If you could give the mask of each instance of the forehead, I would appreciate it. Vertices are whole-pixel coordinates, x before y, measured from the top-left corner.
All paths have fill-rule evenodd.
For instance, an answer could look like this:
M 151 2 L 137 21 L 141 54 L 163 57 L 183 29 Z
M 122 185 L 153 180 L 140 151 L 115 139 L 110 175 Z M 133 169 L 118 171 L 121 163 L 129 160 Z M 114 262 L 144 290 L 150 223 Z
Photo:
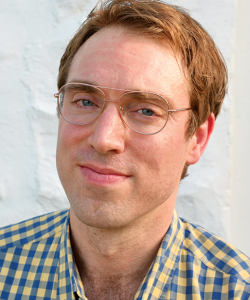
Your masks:
M 187 97 L 188 93 L 188 86 L 186 78 L 184 74 L 185 69 L 182 62 L 180 55 L 174 53 L 171 47 L 167 44 L 163 45 L 153 38 L 148 38 L 134 33 L 119 27 L 109 27 L 99 31 L 87 40 L 80 48 L 73 59 L 69 73 L 68 82 L 77 81 L 85 81 L 97 85 L 120 89 L 131 90 L 142 90 L 160 94 L 171 99 L 177 97 Z

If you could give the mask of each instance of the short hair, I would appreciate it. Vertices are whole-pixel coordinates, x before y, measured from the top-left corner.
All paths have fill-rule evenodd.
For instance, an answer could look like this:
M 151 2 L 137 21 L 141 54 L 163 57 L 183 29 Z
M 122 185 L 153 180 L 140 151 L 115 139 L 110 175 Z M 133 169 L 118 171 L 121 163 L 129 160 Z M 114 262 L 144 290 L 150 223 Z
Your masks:
M 172 48 L 175 53 L 180 53 L 187 68 L 186 75 L 189 84 L 190 102 L 191 111 L 187 127 L 186 137 L 190 138 L 207 119 L 212 112 L 217 118 L 225 95 L 228 79 L 227 69 L 223 56 L 211 37 L 201 25 L 191 17 L 185 9 L 177 6 L 167 4 L 159 0 L 106 0 L 108 1 L 98 3 L 85 20 L 69 43 L 61 59 L 58 78 L 58 90 L 67 82 L 68 75 L 72 61 L 76 53 L 83 44 L 94 34 L 100 30 L 108 26 L 118 26 L 129 30 L 136 34 L 143 35 L 150 38 L 154 38 L 161 43 L 168 43 Z

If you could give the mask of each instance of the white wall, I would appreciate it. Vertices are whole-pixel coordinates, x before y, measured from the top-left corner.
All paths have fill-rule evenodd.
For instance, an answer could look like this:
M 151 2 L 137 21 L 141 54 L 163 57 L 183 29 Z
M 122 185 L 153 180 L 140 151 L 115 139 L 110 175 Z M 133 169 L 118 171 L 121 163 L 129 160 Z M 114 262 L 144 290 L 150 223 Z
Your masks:
M 55 165 L 55 153 L 57 129 L 57 120 L 55 112 L 56 102 L 52 95 L 56 92 L 56 80 L 59 61 L 67 43 L 96 2 L 92 0 L 59 0 L 49 1 L 8 0 L 1 3 L 0 16 L 0 164 L 0 226 L 69 206 L 57 176 Z M 249 0 L 208 0 L 173 0 L 168 3 L 184 6 L 189 9 L 192 16 L 200 22 L 213 37 L 226 59 L 230 76 L 230 87 L 221 114 L 218 119 L 211 141 L 201 161 L 189 170 L 189 177 L 182 182 L 178 196 L 177 209 L 180 215 L 200 224 L 228 240 L 232 240 L 250 256 L 250 250 L 247 239 L 247 229 L 250 224 L 248 216 L 249 206 L 247 202 L 249 170 L 249 161 L 246 154 L 250 148 L 249 135 L 249 108 L 247 88 L 250 82 L 249 77 L 249 34 L 242 24 L 243 19 L 249 6 Z M 248 34 L 248 40 L 244 37 Z
M 235 31 L 234 70 L 232 84 L 233 97 L 232 116 L 232 157 L 231 180 L 231 188 L 232 192 L 231 203 L 231 233 L 232 243 L 246 253 L 250 254 L 250 240 L 249 236 L 250 220 L 250 202 L 249 198 L 250 192 L 250 17 L 250 0 L 238 0 Z

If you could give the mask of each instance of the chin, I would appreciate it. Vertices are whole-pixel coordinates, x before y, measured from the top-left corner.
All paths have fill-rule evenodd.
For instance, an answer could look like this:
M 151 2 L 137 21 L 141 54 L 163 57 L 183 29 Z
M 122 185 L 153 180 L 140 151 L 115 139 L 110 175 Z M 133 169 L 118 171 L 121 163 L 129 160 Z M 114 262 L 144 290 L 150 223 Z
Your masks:
M 100 208 L 96 210 L 92 209 L 86 209 L 86 207 L 84 207 L 80 208 L 73 205 L 71 205 L 71 218 L 74 218 L 77 223 L 78 223 L 80 227 L 82 223 L 83 224 L 89 227 L 90 227 L 109 230 L 112 229 L 116 229 L 124 227 L 129 224 L 132 220 L 126 220 L 126 218 L 124 218 L 124 213 L 120 212 L 119 214 L 119 209 L 113 210 L 109 209 L 109 210 L 103 208 L 103 209 Z M 123 215 L 123 218 L 120 217 Z

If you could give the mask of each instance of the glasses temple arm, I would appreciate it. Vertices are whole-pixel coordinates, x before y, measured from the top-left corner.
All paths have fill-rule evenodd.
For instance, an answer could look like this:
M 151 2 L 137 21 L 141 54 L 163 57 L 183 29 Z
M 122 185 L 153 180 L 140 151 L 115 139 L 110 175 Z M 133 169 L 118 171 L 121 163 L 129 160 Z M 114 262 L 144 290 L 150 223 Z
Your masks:
M 192 108 L 183 108 L 183 109 L 169 110 L 168 111 L 168 112 L 173 113 L 180 112 L 178 111 L 192 110 Z

